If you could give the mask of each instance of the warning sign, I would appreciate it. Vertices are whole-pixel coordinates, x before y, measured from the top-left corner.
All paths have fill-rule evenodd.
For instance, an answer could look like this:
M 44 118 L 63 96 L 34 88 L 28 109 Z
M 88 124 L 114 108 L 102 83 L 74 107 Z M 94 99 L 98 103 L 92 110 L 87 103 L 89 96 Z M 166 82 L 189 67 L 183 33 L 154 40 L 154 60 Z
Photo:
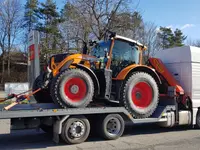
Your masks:
M 32 45 L 30 45 L 29 48 L 29 58 L 30 62 L 32 60 L 34 60 L 35 56 L 34 44 Z

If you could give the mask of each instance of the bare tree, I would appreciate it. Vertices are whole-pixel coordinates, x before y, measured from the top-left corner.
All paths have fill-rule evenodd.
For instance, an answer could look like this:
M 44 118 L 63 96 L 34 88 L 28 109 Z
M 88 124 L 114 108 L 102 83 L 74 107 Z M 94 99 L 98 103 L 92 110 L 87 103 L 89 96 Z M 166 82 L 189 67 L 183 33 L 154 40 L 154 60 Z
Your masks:
M 21 12 L 22 8 L 19 0 L 4 0 L 0 2 L 0 13 L 1 11 L 0 18 L 0 22 L 4 24 L 0 24 L 0 30 L 3 31 L 3 35 L 1 37 L 1 48 L 4 60 L 3 58 L 2 66 L 5 62 L 5 57 L 7 57 L 6 60 L 7 60 L 8 76 L 10 76 L 10 52 L 15 42 L 17 36 L 20 32 L 20 31 L 22 24 L 22 16 Z M 2 67 L 2 73 L 4 73 L 4 67 Z
M 194 46 L 199 47 L 200 47 L 200 40 L 196 40 L 198 41 L 195 41 Z
M 0 34 L 1 32 L 0 37 L 0 47 L 2 54 L 1 53 L 2 57 L 2 69 L 1 84 L 3 81 L 3 75 L 5 71 L 5 60 L 4 56 L 6 51 L 6 39 L 7 37 L 6 24 L 2 18 L 1 17 L 3 15 L 0 14 Z
M 130 11 L 128 5 L 128 3 L 132 2 L 132 0 L 82 0 L 72 0 L 67 2 L 70 3 L 73 8 L 75 15 L 78 20 L 76 20 L 77 26 L 73 26 L 73 27 L 77 27 L 78 29 L 76 33 L 83 36 L 84 39 L 87 38 L 89 33 L 93 33 L 97 39 L 97 40 L 101 40 L 103 37 L 106 30 L 119 29 L 124 26 L 128 26 L 130 24 L 126 24 L 126 20 L 125 22 L 124 19 L 118 19 L 124 16 L 128 18 L 128 14 Z M 74 19 L 71 20 L 75 21 Z
M 142 38 L 143 38 L 143 42 L 148 48 L 146 52 L 144 53 L 148 56 L 147 57 L 153 56 L 156 52 L 156 51 L 160 50 L 161 47 L 157 32 L 157 27 L 154 23 L 150 22 L 146 22 L 145 24 L 144 22 L 144 32 Z
M 186 41 L 186 45 L 191 46 L 193 46 L 200 47 L 200 40 L 195 40 L 189 39 Z

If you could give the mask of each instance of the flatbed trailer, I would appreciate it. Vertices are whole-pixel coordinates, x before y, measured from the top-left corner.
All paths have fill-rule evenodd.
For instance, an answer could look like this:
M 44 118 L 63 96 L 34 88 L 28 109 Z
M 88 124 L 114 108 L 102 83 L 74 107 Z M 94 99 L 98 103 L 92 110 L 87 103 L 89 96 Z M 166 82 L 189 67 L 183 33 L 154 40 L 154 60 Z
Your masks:
M 0 133 L 8 134 L 11 130 L 26 129 L 34 128 L 38 129 L 40 128 L 47 132 L 53 133 L 53 141 L 59 144 L 60 138 L 64 141 L 69 144 L 74 144 L 81 143 L 87 140 L 89 134 L 95 132 L 99 133 L 104 139 L 109 140 L 114 140 L 122 136 L 126 123 L 136 124 L 151 123 L 157 123 L 162 126 L 167 127 L 171 127 L 177 125 L 190 125 L 192 121 L 191 112 L 187 111 L 179 111 L 177 108 L 175 99 L 163 99 L 152 116 L 148 118 L 138 119 L 133 118 L 130 114 L 125 108 L 117 106 L 116 107 L 100 106 L 96 106 L 85 108 L 71 108 L 65 109 L 61 108 L 55 104 L 51 103 L 47 103 L 23 104 L 19 104 L 8 110 L 2 109 L 7 105 L 0 105 L 0 127 L 1 125 Z

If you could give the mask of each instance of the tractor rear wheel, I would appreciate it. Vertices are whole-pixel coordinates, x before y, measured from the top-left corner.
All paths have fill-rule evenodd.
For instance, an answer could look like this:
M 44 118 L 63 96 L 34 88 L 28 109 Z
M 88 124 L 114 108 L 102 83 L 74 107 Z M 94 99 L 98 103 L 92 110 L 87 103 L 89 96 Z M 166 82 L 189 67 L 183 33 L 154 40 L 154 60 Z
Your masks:
M 156 82 L 152 76 L 146 73 L 142 72 L 135 72 L 137 73 L 133 73 L 124 83 L 122 87 L 121 93 L 122 105 L 136 118 L 145 118 L 151 116 L 157 107 L 159 99 L 159 92 L 158 87 Z
M 85 107 L 92 101 L 94 93 L 94 85 L 92 79 L 88 74 L 88 73 L 82 70 L 78 69 L 68 69 L 64 71 L 63 71 L 58 74 L 56 78 L 53 79 L 51 86 L 51 95 L 55 103 L 56 103 L 65 108 L 70 107 Z
M 42 90 L 38 92 L 33 95 L 37 103 L 51 103 L 53 101 L 51 95 L 50 96 L 50 92 L 49 88 L 45 89 L 42 89 Z M 44 75 L 44 73 L 41 73 L 35 80 L 33 84 L 32 91 L 34 91 L 41 87 L 43 83 Z

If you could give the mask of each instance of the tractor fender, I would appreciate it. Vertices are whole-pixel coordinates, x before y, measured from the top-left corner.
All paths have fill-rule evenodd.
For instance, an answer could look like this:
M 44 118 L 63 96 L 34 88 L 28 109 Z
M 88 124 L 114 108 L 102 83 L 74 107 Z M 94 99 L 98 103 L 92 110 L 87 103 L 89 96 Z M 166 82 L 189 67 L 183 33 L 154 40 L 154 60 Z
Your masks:
M 68 69 L 74 60 L 72 59 L 68 61 L 67 61 L 60 70 L 60 71 L 64 71 L 64 70 Z
M 101 94 L 100 93 L 100 85 L 97 77 L 93 71 L 89 68 L 84 66 L 85 65 L 79 64 L 75 64 L 76 68 L 79 68 L 85 71 L 89 74 L 92 79 L 94 83 L 95 91 L 95 95 Z
M 152 68 L 144 65 L 131 65 L 125 68 L 117 75 L 116 79 L 119 80 L 123 80 L 125 79 L 134 72 L 140 71 L 145 72 L 149 74 L 155 79 L 157 83 L 162 84 L 162 82 L 159 76 L 156 71 Z

